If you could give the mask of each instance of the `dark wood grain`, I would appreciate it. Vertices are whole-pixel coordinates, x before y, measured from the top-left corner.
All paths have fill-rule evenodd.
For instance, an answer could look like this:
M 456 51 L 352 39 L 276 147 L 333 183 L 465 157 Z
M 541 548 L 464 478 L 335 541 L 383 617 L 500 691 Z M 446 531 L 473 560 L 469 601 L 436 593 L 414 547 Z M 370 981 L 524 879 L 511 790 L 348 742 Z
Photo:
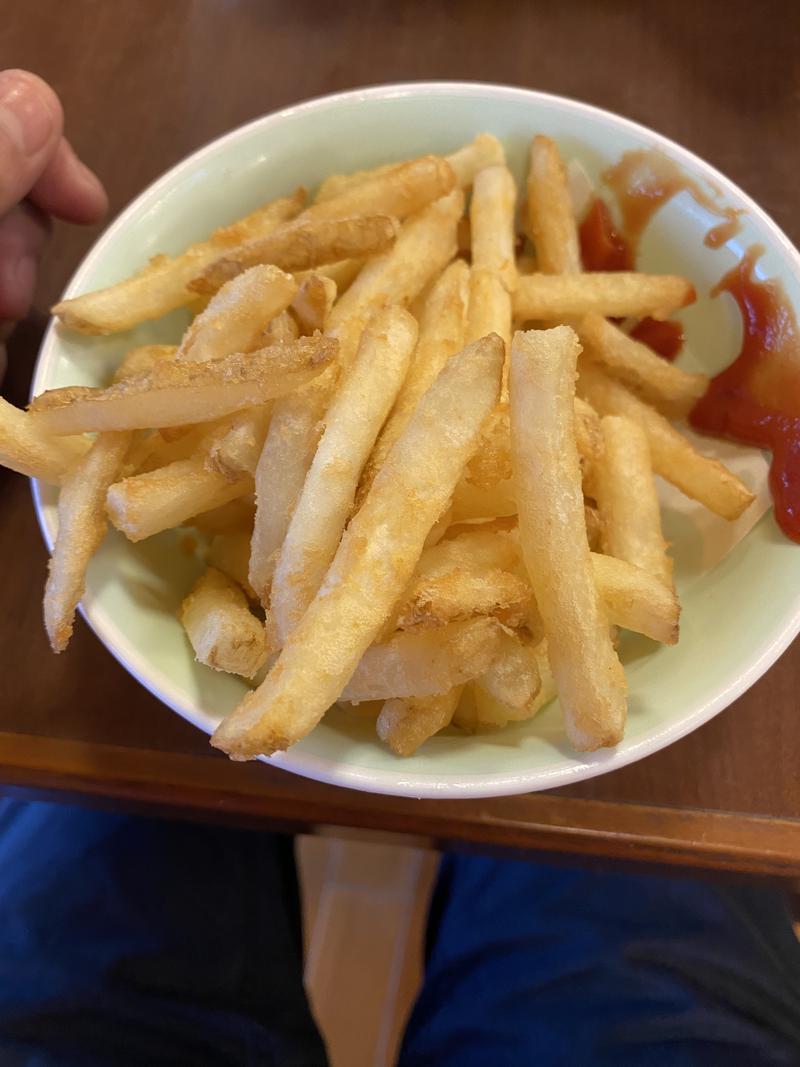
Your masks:
M 0 22 L 0 66 L 23 66 L 44 75 L 63 97 L 70 139 L 108 184 L 114 214 L 161 172 L 201 144 L 248 119 L 303 98 L 357 85 L 408 79 L 449 78 L 505 82 L 575 96 L 642 121 L 696 151 L 739 183 L 771 213 L 794 241 L 800 240 L 800 144 L 796 131 L 800 78 L 800 17 L 796 5 L 781 2 L 559 3 L 403 0 L 334 5 L 311 1 L 228 0 L 28 0 Z M 237 767 L 209 754 L 205 738 L 156 702 L 112 660 L 81 622 L 67 656 L 49 654 L 39 620 L 45 558 L 25 481 L 0 470 L 0 666 L 0 779 L 19 788 L 96 797 L 193 815 L 300 825 L 323 822 L 426 833 L 438 838 L 777 873 L 800 873 L 800 725 L 800 645 L 790 650 L 757 686 L 713 722 L 665 751 L 620 771 L 552 794 L 481 802 L 420 802 L 370 797 L 309 783 L 261 766 Z M 57 226 L 42 272 L 33 313 L 12 338 L 5 396 L 23 403 L 48 308 L 98 232 Z

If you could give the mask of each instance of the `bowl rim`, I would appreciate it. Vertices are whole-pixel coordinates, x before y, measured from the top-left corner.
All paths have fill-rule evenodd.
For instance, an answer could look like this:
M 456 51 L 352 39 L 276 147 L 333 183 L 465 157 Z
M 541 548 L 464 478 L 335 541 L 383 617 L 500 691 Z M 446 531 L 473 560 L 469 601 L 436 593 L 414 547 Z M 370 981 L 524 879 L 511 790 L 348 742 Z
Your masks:
M 487 798 L 548 789 L 579 782 L 623 767 L 672 744 L 712 719 L 746 691 L 771 667 L 800 631 L 800 589 L 789 612 L 770 629 L 759 650 L 733 682 L 691 712 L 622 750 L 614 749 L 575 757 L 574 765 L 543 771 L 482 774 L 443 774 L 437 777 L 413 771 L 413 761 L 401 761 L 390 775 L 385 769 L 357 767 L 295 749 L 259 759 L 269 764 L 324 783 L 374 793 L 432 799 Z M 79 291 L 84 276 L 145 202 L 154 199 L 197 166 L 207 154 L 221 150 L 259 128 L 266 130 L 296 116 L 366 100 L 445 95 L 523 101 L 583 115 L 627 131 L 697 171 L 760 222 L 800 274 L 800 253 L 774 220 L 734 182 L 701 157 L 666 136 L 627 117 L 571 97 L 515 86 L 490 82 L 422 80 L 369 85 L 314 97 L 256 117 L 205 143 L 152 181 L 117 215 L 86 253 L 65 286 L 62 299 Z M 115 622 L 97 604 L 80 602 L 79 610 L 90 628 L 115 659 L 162 703 L 208 735 L 215 727 L 209 716 L 197 707 L 188 707 L 177 695 L 176 687 L 133 649 Z M 56 323 L 52 316 L 37 355 L 30 391 L 31 398 L 40 391 L 55 350 Z M 54 530 L 45 511 L 40 484 L 32 479 L 32 494 L 37 520 L 48 551 L 52 553 Z

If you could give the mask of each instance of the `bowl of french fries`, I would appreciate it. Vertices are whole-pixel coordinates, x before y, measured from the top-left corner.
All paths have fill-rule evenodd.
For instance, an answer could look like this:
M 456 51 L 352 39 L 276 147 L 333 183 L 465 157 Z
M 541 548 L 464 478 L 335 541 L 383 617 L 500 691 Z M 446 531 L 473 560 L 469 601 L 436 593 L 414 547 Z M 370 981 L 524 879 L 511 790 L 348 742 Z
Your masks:
M 800 559 L 771 516 L 762 454 L 688 431 L 686 419 L 710 379 L 737 354 L 742 325 L 735 306 L 709 292 L 752 241 L 767 247 L 763 265 L 799 307 L 798 255 L 774 224 L 736 187 L 686 150 L 622 118 L 572 101 L 499 86 L 439 83 L 380 87 L 323 98 L 258 120 L 201 149 L 146 190 L 102 236 L 70 282 L 43 343 L 27 412 L 0 407 L 0 462 L 34 478 L 34 499 L 51 558 L 44 602 L 44 622 L 54 651 L 66 650 L 77 608 L 114 656 L 166 705 L 211 735 L 211 744 L 235 760 L 257 758 L 320 780 L 375 792 L 442 797 L 496 795 L 553 787 L 612 770 L 664 747 L 710 719 L 757 679 L 800 629 Z M 659 206 L 641 236 L 634 270 L 585 270 L 579 237 L 590 197 L 603 197 L 603 170 L 627 153 L 655 149 L 709 190 L 710 209 L 683 193 Z M 676 323 L 687 338 L 678 361 L 669 363 L 634 335 L 641 320 Z M 737 222 L 738 235 L 712 249 L 704 241 L 718 200 Z

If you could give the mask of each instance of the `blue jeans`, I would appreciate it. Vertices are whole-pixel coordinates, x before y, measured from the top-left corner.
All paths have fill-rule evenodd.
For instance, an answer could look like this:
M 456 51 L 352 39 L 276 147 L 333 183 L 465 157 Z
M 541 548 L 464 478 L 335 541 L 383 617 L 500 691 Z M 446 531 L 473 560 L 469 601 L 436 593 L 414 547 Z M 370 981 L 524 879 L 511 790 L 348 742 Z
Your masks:
M 327 1058 L 302 988 L 301 925 L 291 839 L 263 833 L 0 800 L 0 1065 L 18 1067 L 197 1067 L 231 1065 L 323 1067 Z M 407 1030 L 399 1062 L 404 1067 L 566 1067 L 800 1064 L 800 953 L 782 897 L 769 889 L 709 886 L 701 881 L 557 868 L 531 862 L 446 855 L 435 892 L 429 921 L 426 980 Z

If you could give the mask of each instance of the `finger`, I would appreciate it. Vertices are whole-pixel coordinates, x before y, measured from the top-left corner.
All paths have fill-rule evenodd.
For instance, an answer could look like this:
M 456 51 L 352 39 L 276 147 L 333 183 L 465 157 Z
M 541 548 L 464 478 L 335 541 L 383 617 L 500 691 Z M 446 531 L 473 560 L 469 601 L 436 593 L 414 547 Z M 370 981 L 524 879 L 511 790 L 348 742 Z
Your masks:
M 0 322 L 6 320 L 17 321 L 25 317 L 29 309 L 34 292 L 38 262 L 49 235 L 49 224 L 45 216 L 36 208 L 27 204 L 21 204 L 8 213 L 0 222 Z
M 68 141 L 62 137 L 53 156 L 43 172 L 30 191 L 27 197 L 46 213 L 68 222 L 88 224 L 98 222 L 108 211 L 108 200 L 101 182 L 94 174 L 76 155 Z
M 59 145 L 63 124 L 63 113 L 57 96 L 45 82 L 30 72 L 18 70 L 0 71 L 0 215 L 3 215 L 25 196 L 46 168 Z

